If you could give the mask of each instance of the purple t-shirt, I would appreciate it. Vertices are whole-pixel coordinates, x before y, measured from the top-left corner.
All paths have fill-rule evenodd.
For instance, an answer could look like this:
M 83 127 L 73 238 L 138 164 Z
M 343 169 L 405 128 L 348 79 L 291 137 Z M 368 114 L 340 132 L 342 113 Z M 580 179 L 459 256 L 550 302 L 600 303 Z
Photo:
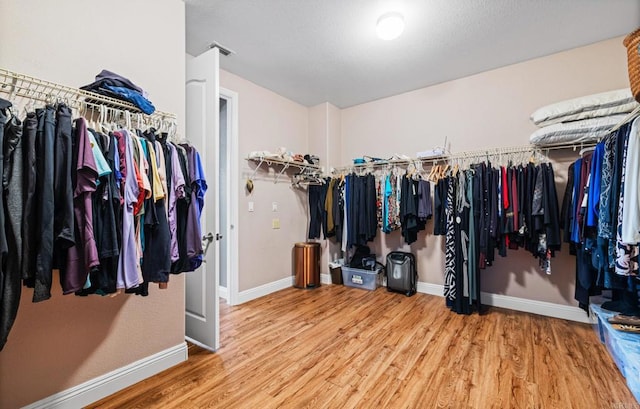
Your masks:
M 99 265 L 99 258 L 93 231 L 93 216 L 91 195 L 96 189 L 96 181 L 98 177 L 98 173 L 86 125 L 85 118 L 77 118 L 75 122 L 75 143 L 77 147 L 77 160 L 75 168 L 76 176 L 76 182 L 74 188 L 74 213 L 79 239 L 76 244 L 68 249 L 66 267 L 61 277 L 63 293 L 68 294 L 82 289 L 91 268 Z
M 193 146 L 185 145 L 181 145 L 186 149 L 189 175 L 191 181 L 192 193 L 187 215 L 186 238 L 186 245 L 187 255 L 190 261 L 190 267 L 191 271 L 199 267 L 202 261 L 202 243 L 201 239 L 202 233 L 202 229 L 200 217 L 204 204 L 204 196 L 207 189 L 207 185 L 199 154 Z
M 171 157 L 171 191 L 169 195 L 168 206 L 168 219 L 171 241 L 171 261 L 174 262 L 179 259 L 179 250 L 177 236 L 177 209 L 176 204 L 178 199 L 183 198 L 185 194 L 184 189 L 185 181 L 181 166 L 180 166 L 178 154 L 176 147 L 172 144 L 168 142 L 167 147 L 170 151 Z
M 121 155 L 121 167 L 124 178 L 123 197 L 124 202 L 122 216 L 123 225 L 121 250 L 119 255 L 116 285 L 118 289 L 137 287 L 140 283 L 140 279 L 139 275 L 140 267 L 136 245 L 134 214 L 134 206 L 137 202 L 139 193 L 139 189 L 135 173 L 135 166 L 131 137 L 125 129 L 114 133 L 117 137 L 120 133 L 119 141 L 122 140 L 124 149 L 123 155 Z

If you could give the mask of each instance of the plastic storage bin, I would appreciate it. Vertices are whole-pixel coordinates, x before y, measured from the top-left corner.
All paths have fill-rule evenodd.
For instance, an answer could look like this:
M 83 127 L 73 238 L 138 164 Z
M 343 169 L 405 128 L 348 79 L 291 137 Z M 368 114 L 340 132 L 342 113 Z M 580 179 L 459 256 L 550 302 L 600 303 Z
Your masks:
M 627 333 L 619 331 L 613 328 L 607 319 L 616 314 L 603 309 L 598 304 L 591 304 L 590 307 L 593 317 L 595 317 L 594 329 L 601 342 L 603 342 L 620 371 L 626 379 L 628 387 L 638 402 L 640 403 L 640 334 Z
M 374 290 L 381 284 L 383 268 L 379 268 L 375 270 L 367 270 L 342 266 L 342 276 L 344 285 L 368 290 Z

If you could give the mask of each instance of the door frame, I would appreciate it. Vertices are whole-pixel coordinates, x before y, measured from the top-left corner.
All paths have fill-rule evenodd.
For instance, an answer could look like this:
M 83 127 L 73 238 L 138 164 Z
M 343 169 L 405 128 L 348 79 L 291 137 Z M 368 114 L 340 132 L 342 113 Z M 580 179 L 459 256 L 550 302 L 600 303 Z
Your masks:
M 238 227 L 239 220 L 238 209 L 239 204 L 238 191 L 239 178 L 238 177 L 238 138 L 239 134 L 238 129 L 238 93 L 220 86 L 219 91 L 219 98 L 226 100 L 227 104 L 227 149 L 226 151 L 228 168 L 226 174 L 226 180 L 229 191 L 225 198 L 230 213 L 228 216 L 229 224 L 225 227 L 224 232 L 225 238 L 228 238 L 227 245 L 227 264 L 224 268 L 227 275 L 227 303 L 230 305 L 237 305 L 239 298 L 239 255 L 238 250 L 239 246 Z

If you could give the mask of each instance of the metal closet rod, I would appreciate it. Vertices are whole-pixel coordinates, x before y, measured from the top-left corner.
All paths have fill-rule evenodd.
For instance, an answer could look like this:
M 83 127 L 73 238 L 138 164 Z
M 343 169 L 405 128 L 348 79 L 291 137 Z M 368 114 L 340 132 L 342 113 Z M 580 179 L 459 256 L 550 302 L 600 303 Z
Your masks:
M 437 163 L 453 161 L 465 159 L 486 158 L 494 158 L 501 155 L 526 153 L 537 154 L 548 156 L 549 151 L 570 148 L 574 151 L 585 148 L 594 146 L 598 143 L 595 141 L 590 141 L 586 142 L 578 142 L 551 144 L 543 146 L 529 145 L 506 147 L 494 148 L 470 151 L 465 151 L 433 157 L 386 160 L 368 162 L 364 163 L 332 168 L 333 173 L 365 168 L 378 167 L 400 166 L 414 164 Z
M 86 106 L 97 106 L 102 105 L 124 111 L 129 111 L 134 114 L 141 113 L 140 109 L 131 103 L 77 88 L 70 87 L 23 74 L 0 68 L 0 92 L 11 95 L 9 97 L 20 97 L 43 102 L 50 102 L 63 101 L 68 103 L 76 108 L 81 108 L 83 104 Z M 156 120 L 176 120 L 176 114 L 156 110 L 153 114 L 144 116 L 150 117 Z

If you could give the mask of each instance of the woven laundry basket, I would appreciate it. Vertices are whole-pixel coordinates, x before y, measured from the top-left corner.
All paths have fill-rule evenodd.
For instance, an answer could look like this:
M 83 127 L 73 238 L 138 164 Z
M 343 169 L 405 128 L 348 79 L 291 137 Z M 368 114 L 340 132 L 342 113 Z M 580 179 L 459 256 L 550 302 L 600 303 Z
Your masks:
M 627 49 L 628 65 L 628 69 L 631 91 L 636 101 L 640 102 L 640 28 L 627 35 L 623 40 L 623 44 Z

